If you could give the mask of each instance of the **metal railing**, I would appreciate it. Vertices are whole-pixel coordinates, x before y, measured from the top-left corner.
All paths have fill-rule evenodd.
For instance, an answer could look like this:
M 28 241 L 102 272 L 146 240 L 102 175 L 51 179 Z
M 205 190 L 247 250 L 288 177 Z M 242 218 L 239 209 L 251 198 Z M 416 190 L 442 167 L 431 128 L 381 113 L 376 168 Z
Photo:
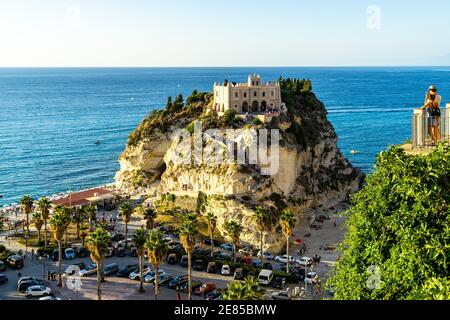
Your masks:
M 450 103 L 447 103 L 447 108 L 441 108 L 441 117 L 431 116 L 427 111 L 420 109 L 414 109 L 412 120 L 412 148 L 416 149 L 429 148 L 434 148 L 437 143 L 445 142 L 450 145 Z

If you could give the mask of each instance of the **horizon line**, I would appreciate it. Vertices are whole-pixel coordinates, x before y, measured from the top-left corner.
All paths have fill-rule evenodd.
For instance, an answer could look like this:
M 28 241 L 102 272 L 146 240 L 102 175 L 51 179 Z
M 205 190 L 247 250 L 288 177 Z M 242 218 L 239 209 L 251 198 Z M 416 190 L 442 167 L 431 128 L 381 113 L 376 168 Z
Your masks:
M 450 65 L 294 65 L 272 66 L 268 65 L 260 66 L 241 66 L 237 65 L 235 66 L 0 66 L 0 69 L 91 69 L 95 68 L 112 69 L 144 69 L 155 68 L 153 69 L 162 68 L 170 69 L 181 68 L 199 68 L 197 69 L 206 68 L 386 68 L 390 67 L 403 68 L 424 68 L 431 67 L 429 68 L 442 67 L 450 67 Z

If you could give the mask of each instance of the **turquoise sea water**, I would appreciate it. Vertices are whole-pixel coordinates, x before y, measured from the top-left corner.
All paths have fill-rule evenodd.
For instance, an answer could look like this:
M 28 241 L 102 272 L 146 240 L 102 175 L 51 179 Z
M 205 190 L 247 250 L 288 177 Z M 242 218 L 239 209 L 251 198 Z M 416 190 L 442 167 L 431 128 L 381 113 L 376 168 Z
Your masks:
M 313 82 L 313 88 L 319 99 L 324 102 L 329 112 L 329 117 L 339 136 L 341 149 L 354 165 L 369 173 L 372 169 L 376 154 L 391 144 L 401 143 L 410 136 L 411 109 L 421 104 L 429 84 L 437 85 L 444 102 L 450 100 L 450 67 L 424 68 L 191 68 L 105 69 L 0 69 L 0 194 L 4 195 L 0 200 L 0 206 L 18 201 L 21 195 L 29 194 L 35 197 L 84 188 L 112 182 L 115 172 L 119 169 L 117 159 L 124 148 L 128 135 L 150 110 L 164 106 L 168 95 L 189 95 L 194 89 L 212 91 L 213 81 L 245 81 L 249 73 L 259 72 L 265 80 L 274 80 L 280 76 L 289 77 L 310 78 Z M 360 151 L 359 155 L 350 155 L 352 148 Z M 100 145 L 94 144 L 98 140 L 102 141 Z

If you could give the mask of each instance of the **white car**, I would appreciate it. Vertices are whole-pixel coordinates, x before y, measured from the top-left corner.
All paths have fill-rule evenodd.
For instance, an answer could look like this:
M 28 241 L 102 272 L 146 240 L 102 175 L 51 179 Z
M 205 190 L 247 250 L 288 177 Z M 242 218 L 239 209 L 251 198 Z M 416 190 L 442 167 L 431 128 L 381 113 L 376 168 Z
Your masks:
M 68 249 L 65 249 L 64 253 L 65 259 L 70 260 L 72 260 L 76 258 L 76 254 L 74 249 L 70 248 L 66 248 Z
M 243 249 L 239 249 L 238 252 L 239 253 L 242 255 L 246 256 L 250 256 L 252 255 L 252 251 L 250 249 L 246 248 L 241 248 Z
M 307 257 L 303 257 L 298 259 L 297 258 L 296 262 L 298 265 L 305 266 L 309 267 L 313 262 L 312 258 Z
M 310 272 L 306 275 L 305 280 L 307 284 L 312 284 L 314 280 L 318 278 L 318 276 L 316 272 Z
M 31 286 L 25 291 L 25 295 L 27 298 L 36 297 L 41 297 L 50 295 L 52 291 L 51 290 L 50 288 L 43 286 Z
M 155 271 L 151 271 L 144 277 L 144 281 L 147 283 L 152 283 L 154 282 L 156 277 L 156 273 Z M 158 272 L 159 276 L 164 275 L 166 273 L 165 271 L 160 269 Z
M 227 276 L 231 274 L 231 269 L 229 265 L 223 265 L 221 270 L 221 274 L 223 275 L 227 275 Z
M 129 279 L 134 280 L 140 280 L 140 269 L 138 269 L 135 271 L 130 273 L 129 278 Z M 151 268 L 148 266 L 144 266 L 143 271 L 143 275 L 144 279 L 148 274 L 152 272 Z
M 61 301 L 62 299 L 57 297 L 51 296 L 46 296 L 39 298 L 39 300 L 46 301 Z
M 88 265 L 85 269 L 81 270 L 80 269 L 79 276 L 84 277 L 86 277 L 97 273 L 97 265 L 95 263 Z
M 288 259 L 287 255 L 283 255 L 281 256 L 277 256 L 274 258 L 275 262 L 287 263 Z M 291 256 L 289 256 L 289 261 L 290 263 L 294 262 L 294 258 Z
M 127 243 L 127 247 L 131 247 L 133 242 L 132 239 L 133 238 L 128 238 L 126 242 Z M 125 247 L 125 240 L 121 240 L 118 242 L 118 246 L 121 247 Z
M 263 251 L 262 258 L 269 260 L 273 260 L 274 258 L 273 254 L 268 251 Z M 259 251 L 257 255 L 258 258 L 261 258 L 261 251 Z

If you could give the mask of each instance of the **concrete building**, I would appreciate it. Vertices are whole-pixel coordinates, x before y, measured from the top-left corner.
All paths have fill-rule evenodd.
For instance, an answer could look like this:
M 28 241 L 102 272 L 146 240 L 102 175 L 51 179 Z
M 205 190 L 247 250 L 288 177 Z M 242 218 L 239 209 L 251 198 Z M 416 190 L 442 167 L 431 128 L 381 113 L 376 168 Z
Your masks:
M 279 82 L 269 82 L 263 83 L 261 79 L 260 75 L 254 74 L 253 75 L 249 75 L 247 83 L 224 82 L 223 84 L 219 83 L 214 83 L 214 100 L 213 109 L 220 114 L 222 114 L 228 110 L 235 110 L 238 114 L 247 113 L 256 113 L 260 114 L 270 111 L 279 111 L 284 108 L 281 98 L 281 91 Z

